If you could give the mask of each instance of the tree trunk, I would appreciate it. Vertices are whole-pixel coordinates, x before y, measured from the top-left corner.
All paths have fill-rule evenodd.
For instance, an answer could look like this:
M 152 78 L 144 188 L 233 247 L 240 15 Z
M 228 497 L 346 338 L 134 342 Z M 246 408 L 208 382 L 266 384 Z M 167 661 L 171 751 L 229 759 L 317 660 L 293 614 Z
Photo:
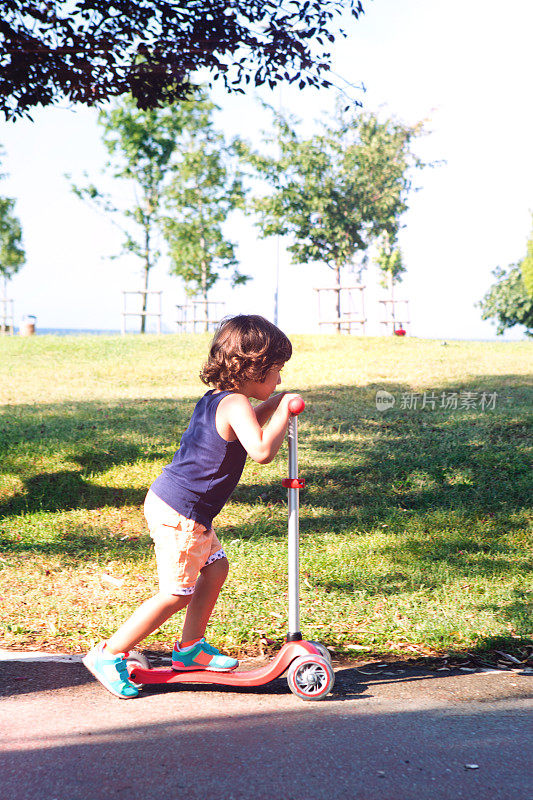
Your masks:
M 394 281 L 392 269 L 389 272 L 389 282 L 391 305 L 391 310 L 393 333 L 394 333 L 396 329 L 396 317 L 395 313 L 394 292 Z
M 150 231 L 148 225 L 145 226 L 145 252 L 144 275 L 144 284 L 142 300 L 142 311 L 140 333 L 143 334 L 146 332 L 146 321 L 147 301 L 147 297 L 149 278 L 149 272 L 151 267 L 150 258 Z

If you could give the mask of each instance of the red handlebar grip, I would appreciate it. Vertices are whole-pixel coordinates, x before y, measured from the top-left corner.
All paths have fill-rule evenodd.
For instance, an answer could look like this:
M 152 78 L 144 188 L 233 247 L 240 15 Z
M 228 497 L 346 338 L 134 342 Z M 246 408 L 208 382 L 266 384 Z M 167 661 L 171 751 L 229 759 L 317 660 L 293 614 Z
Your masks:
M 301 413 L 305 408 L 305 404 L 304 400 L 300 397 L 292 398 L 288 406 L 289 410 L 292 415 L 297 415 Z

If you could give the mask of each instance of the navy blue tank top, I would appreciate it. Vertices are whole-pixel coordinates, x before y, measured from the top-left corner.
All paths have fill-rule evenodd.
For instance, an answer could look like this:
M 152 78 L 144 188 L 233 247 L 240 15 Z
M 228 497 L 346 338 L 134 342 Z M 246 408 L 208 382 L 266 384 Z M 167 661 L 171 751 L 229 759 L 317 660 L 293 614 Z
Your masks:
M 163 468 L 162 473 L 152 484 L 151 489 L 156 495 L 180 514 L 210 528 L 213 519 L 220 511 L 236 487 L 244 468 L 247 452 L 238 440 L 229 442 L 223 439 L 216 430 L 215 421 L 216 410 L 221 400 L 232 392 L 224 391 L 214 394 L 211 389 L 199 401 L 195 407 L 188 427 L 181 439 L 179 450 L 175 454 L 171 463 Z

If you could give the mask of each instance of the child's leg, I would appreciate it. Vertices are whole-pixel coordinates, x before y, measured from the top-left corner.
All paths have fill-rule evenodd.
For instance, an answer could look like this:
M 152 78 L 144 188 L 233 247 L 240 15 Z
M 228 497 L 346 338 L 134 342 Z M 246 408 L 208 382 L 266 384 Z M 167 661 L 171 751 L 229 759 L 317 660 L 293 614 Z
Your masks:
M 221 552 L 214 561 L 209 562 L 202 569 L 197 580 L 194 593 L 188 606 L 180 645 L 176 644 L 172 654 L 172 668 L 179 671 L 186 670 L 204 669 L 214 671 L 229 671 L 235 669 L 239 663 L 236 659 L 223 655 L 214 647 L 205 641 L 204 634 L 220 591 L 228 573 L 228 562 Z
M 195 595 L 174 595 L 160 592 L 143 603 L 134 613 L 111 637 L 107 642 L 106 649 L 113 654 L 123 653 L 127 652 L 143 639 L 159 627 L 175 613 L 186 606 Z
M 208 623 L 222 587 L 228 574 L 229 568 L 228 560 L 224 557 L 214 561 L 201 569 L 197 580 L 194 593 L 187 608 L 182 634 L 181 641 L 184 645 L 189 642 L 194 641 L 203 637 Z
M 115 654 L 127 652 L 171 617 L 176 612 L 188 605 L 181 641 L 186 642 L 202 638 L 205 632 L 210 617 L 228 573 L 229 565 L 226 558 L 221 558 L 201 569 L 193 595 L 174 595 L 161 592 L 145 601 L 134 613 L 107 641 L 106 648 L 110 653 Z

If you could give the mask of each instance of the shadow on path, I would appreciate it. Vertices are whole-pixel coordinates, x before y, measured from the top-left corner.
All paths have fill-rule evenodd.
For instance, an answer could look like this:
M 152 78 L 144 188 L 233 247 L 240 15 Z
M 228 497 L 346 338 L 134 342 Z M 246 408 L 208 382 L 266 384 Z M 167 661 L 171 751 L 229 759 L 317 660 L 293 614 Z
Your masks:
M 193 800 L 214 796 L 230 800 L 271 800 L 272 796 L 295 800 L 383 800 L 459 800 L 503 800 L 528 798 L 531 789 L 526 754 L 530 735 L 525 707 L 517 700 L 455 704 L 451 696 L 446 703 L 416 694 L 417 683 L 411 683 L 408 694 L 390 696 L 382 685 L 355 702 L 335 696 L 320 703 L 304 703 L 293 697 L 230 696 L 226 694 L 166 692 L 164 696 L 147 695 L 129 703 L 95 693 L 87 687 L 38 698 L 38 705 L 25 698 L 12 698 L 3 708 L 12 712 L 12 725 L 4 726 L 2 766 L 3 798 L 14 800 L 35 796 L 36 785 L 39 796 L 67 800 L 106 800 L 123 797 L 162 800 L 185 795 Z M 339 674 L 339 683 L 347 682 L 346 670 Z

